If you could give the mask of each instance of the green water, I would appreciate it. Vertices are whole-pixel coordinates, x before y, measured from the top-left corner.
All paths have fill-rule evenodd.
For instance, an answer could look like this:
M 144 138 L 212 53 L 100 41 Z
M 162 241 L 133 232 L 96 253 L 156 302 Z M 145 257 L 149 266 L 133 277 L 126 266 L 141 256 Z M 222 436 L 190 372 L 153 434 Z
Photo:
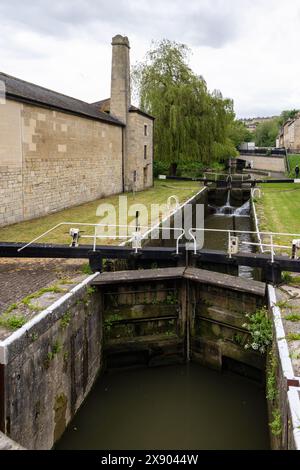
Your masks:
M 105 374 L 98 381 L 84 404 L 57 445 L 56 449 L 120 449 L 124 450 L 149 449 L 265 449 L 269 447 L 266 403 L 264 391 L 260 385 L 246 378 L 227 372 L 220 373 L 194 364 L 155 368 L 137 369 Z

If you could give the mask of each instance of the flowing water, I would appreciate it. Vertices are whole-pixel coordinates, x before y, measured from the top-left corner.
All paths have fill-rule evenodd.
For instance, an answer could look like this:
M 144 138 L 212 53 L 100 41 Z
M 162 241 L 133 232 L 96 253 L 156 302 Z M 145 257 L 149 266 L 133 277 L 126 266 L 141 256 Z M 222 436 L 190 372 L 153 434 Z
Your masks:
M 226 204 L 222 206 L 214 206 L 210 205 L 209 207 L 212 212 L 213 213 L 205 218 L 205 223 L 204 225 L 206 229 L 220 229 L 231 230 L 233 235 L 235 235 L 235 230 L 244 231 L 251 231 L 250 204 L 250 200 L 248 200 L 239 206 L 232 206 L 230 202 L 231 200 L 231 193 L 228 189 Z M 205 232 L 204 245 L 205 248 L 228 251 L 228 234 L 223 232 Z M 252 252 L 252 245 L 246 245 L 242 242 L 250 242 L 251 238 L 250 234 L 244 233 L 243 234 L 237 233 L 239 240 L 239 252 Z M 239 276 L 252 279 L 253 277 L 253 269 L 246 266 L 239 266 Z
M 58 449 L 171 449 L 268 449 L 268 435 L 266 429 L 267 412 L 262 388 L 255 382 L 228 372 L 221 373 L 193 364 L 183 365 L 131 370 L 107 374 L 100 378 L 86 401 L 56 447 Z

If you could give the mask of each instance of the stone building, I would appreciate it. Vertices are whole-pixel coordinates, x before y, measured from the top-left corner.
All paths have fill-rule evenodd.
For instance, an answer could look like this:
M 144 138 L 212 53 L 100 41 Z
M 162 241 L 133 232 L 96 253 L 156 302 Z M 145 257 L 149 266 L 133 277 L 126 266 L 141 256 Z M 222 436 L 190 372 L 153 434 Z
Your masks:
M 257 126 L 262 123 L 267 122 L 277 117 L 275 116 L 271 116 L 273 117 L 258 117 L 250 118 L 240 119 L 245 125 L 249 132 L 254 133 L 255 133 Z
M 278 138 L 278 147 L 283 147 L 290 152 L 300 153 L 300 113 L 295 118 L 287 120 L 283 125 L 280 130 Z
M 90 104 L 13 77 L 0 72 L 0 82 L 5 91 L 5 99 L 0 102 L 0 226 L 6 225 L 40 216 L 105 196 L 135 189 L 140 190 L 152 186 L 153 148 L 153 117 L 131 105 L 129 45 L 128 38 L 117 35 L 112 40 L 111 98 L 106 100 Z

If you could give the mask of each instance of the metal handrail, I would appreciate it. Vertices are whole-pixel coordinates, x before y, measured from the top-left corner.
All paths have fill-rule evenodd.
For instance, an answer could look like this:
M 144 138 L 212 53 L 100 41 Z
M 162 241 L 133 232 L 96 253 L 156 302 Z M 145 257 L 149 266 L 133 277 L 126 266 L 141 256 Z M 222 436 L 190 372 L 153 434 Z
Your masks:
M 174 195 L 172 195 L 168 197 L 167 202 L 167 206 L 168 210 L 172 209 L 171 201 L 174 200 L 175 202 L 175 209 L 178 209 L 180 206 L 180 204 L 178 196 Z
M 198 253 L 197 252 L 197 240 L 192 232 L 200 231 L 205 232 L 222 232 L 228 234 L 228 254 L 230 259 L 232 257 L 231 246 L 231 234 L 235 233 L 246 234 L 255 234 L 256 236 L 261 235 L 270 237 L 270 243 L 266 243 L 258 242 L 260 243 L 252 242 L 242 241 L 241 244 L 246 245 L 270 247 L 271 258 L 271 262 L 274 263 L 274 257 L 275 253 L 274 248 L 283 248 L 288 249 L 292 246 L 273 244 L 273 236 L 296 237 L 300 237 L 300 234 L 291 233 L 275 232 L 266 232 L 248 231 L 229 229 L 218 229 L 196 228 L 190 228 L 188 232 L 190 236 L 193 241 L 194 250 L 194 254 Z
M 261 189 L 258 187 L 253 187 L 255 188 L 251 188 L 251 197 L 254 198 L 255 196 L 255 192 L 258 192 L 258 196 L 260 200 L 261 196 Z
M 146 239 L 146 235 L 147 236 L 152 232 L 156 231 L 157 230 L 162 230 L 181 231 L 181 233 L 176 239 L 176 254 L 179 254 L 179 243 L 181 239 L 185 236 L 185 229 L 184 229 L 180 227 L 173 228 L 171 227 L 165 227 L 161 225 L 160 226 L 154 227 L 150 230 L 152 231 L 146 233 L 142 235 L 141 239 L 144 240 Z
M 137 229 L 130 234 L 132 235 L 97 235 L 97 228 L 100 227 L 123 228 L 134 228 L 130 225 L 104 224 L 99 223 L 97 224 L 77 222 L 61 222 L 24 245 L 16 251 L 20 252 L 45 236 L 62 226 L 80 226 L 95 227 L 94 234 L 92 235 L 81 235 L 81 238 L 93 238 L 93 251 L 97 251 L 96 250 L 97 239 L 110 239 L 114 240 L 119 239 L 123 239 L 131 241 L 135 245 L 134 247 L 136 254 L 138 250 L 138 246 L 137 239 L 143 240 L 147 232 L 143 235 L 139 229 L 156 230 L 164 230 L 181 231 L 180 235 L 176 238 L 176 254 L 179 254 L 179 241 L 183 238 L 185 234 L 185 230 L 182 228 L 175 228 L 159 226 L 157 227 L 142 226 L 138 225 L 138 231 Z
M 17 250 L 19 252 L 23 250 L 34 243 L 55 230 L 60 227 L 63 226 L 80 226 L 95 227 L 95 232 L 97 227 L 102 227 L 125 228 L 132 227 L 129 225 L 125 225 L 103 224 L 94 224 L 90 223 L 74 222 L 61 222 L 32 240 Z M 94 233 L 93 237 L 92 235 L 88 236 L 89 235 L 82 236 L 82 238 L 93 238 L 95 237 L 95 233 Z M 97 238 L 110 238 L 107 236 L 97 236 Z M 140 226 L 140 228 L 150 229 L 149 228 L 148 226 Z M 114 239 L 119 238 L 123 238 L 123 236 L 115 236 Z M 126 238 L 130 238 L 129 236 L 127 237 L 126 235 Z

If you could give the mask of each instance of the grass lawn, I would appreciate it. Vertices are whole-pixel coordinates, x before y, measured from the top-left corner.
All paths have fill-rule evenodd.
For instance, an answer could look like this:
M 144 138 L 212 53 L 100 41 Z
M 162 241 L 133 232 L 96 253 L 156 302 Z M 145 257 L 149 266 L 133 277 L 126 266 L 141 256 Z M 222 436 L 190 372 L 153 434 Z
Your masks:
M 62 222 L 74 222 L 97 223 L 101 222 L 101 217 L 96 215 L 96 211 L 99 205 L 104 203 L 111 204 L 115 207 L 117 217 L 116 224 L 119 224 L 118 220 L 119 216 L 119 195 L 114 195 L 55 213 L 36 219 L 8 226 L 0 229 L 0 240 L 4 242 L 28 242 L 54 226 Z M 185 201 L 198 192 L 201 188 L 200 182 L 186 181 L 177 181 L 155 180 L 154 187 L 138 193 L 126 193 L 128 207 L 133 204 L 143 204 L 149 209 L 152 204 L 166 204 L 168 197 L 172 195 L 176 195 L 181 203 Z M 42 238 L 39 242 L 59 243 L 66 244 L 70 244 L 69 227 L 65 226 L 59 228 L 50 234 Z M 140 220 L 140 225 L 149 225 L 151 222 L 149 210 L 145 217 Z M 93 228 L 82 227 L 85 236 L 93 233 Z M 83 239 L 80 243 L 92 243 L 89 239 L 85 241 Z M 134 217 L 127 217 L 128 224 Z M 140 208 L 132 208 L 133 213 Z M 100 242 L 105 243 L 107 239 Z M 124 219 L 126 221 L 126 214 Z M 119 243 L 120 240 L 115 242 Z
M 289 176 L 293 178 L 295 177 L 295 172 L 294 170 L 296 165 L 298 165 L 300 169 L 300 154 L 290 154 L 289 156 L 288 154 L 288 159 L 290 167 L 290 169 Z
M 255 203 L 258 215 L 260 230 L 265 231 L 279 232 L 296 233 L 300 233 L 300 184 L 295 184 L 283 183 L 277 184 L 264 184 L 260 185 L 262 191 L 262 195 L 261 199 L 257 199 Z M 288 246 L 292 240 L 285 237 L 273 239 L 283 245 L 288 241 Z

